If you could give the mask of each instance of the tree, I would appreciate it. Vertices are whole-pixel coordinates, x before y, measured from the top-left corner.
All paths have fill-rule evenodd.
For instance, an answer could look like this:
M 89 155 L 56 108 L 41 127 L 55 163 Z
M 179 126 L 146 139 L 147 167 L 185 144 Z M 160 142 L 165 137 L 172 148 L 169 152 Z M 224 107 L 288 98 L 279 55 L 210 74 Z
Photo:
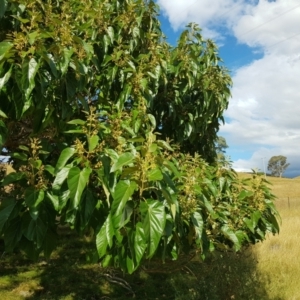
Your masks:
M 7 0 L 1 5 L 0 20 L 0 143 L 2 155 L 9 157 L 15 171 L 1 179 L 0 235 L 4 240 L 6 252 L 19 248 L 35 259 L 42 252 L 48 258 L 55 247 L 58 221 L 82 234 L 91 228 L 95 235 L 95 251 L 103 266 L 115 265 L 131 273 L 147 260 L 159 257 L 163 261 L 184 260 L 191 252 L 203 258 L 215 249 L 240 249 L 244 245 L 262 240 L 267 232 L 278 233 L 277 212 L 272 204 L 273 197 L 264 180 L 256 175 L 252 182 L 241 182 L 233 171 L 217 163 L 215 143 L 220 122 L 224 121 L 223 112 L 227 107 L 230 93 L 231 80 L 227 70 L 221 66 L 216 46 L 212 41 L 203 39 L 197 26 L 191 23 L 181 35 L 177 46 L 172 47 L 165 42 L 157 17 L 158 8 L 153 1 L 136 0 L 118 1 L 90 0 L 50 1 L 35 1 Z
M 282 177 L 283 174 L 290 164 L 288 162 L 287 164 L 287 159 L 285 156 L 279 155 L 280 156 L 275 156 L 271 157 L 268 163 L 268 170 L 272 172 L 271 173 L 273 176 Z
M 226 139 L 223 137 L 222 136 L 218 136 L 217 138 L 216 145 L 216 150 L 218 158 L 219 159 L 223 160 L 225 159 L 225 155 L 224 155 L 226 152 L 225 148 L 226 150 L 228 147 L 227 142 L 226 144 Z

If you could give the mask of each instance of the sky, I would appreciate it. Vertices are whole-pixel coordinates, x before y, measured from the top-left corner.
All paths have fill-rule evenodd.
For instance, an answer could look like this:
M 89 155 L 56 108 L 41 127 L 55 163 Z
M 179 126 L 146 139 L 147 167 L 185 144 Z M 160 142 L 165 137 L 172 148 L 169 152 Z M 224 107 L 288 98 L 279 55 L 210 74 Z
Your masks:
M 230 73 L 233 81 L 233 85 L 231 90 L 232 96 L 229 102 L 229 106 L 224 115 L 226 122 L 219 131 L 219 135 L 225 137 L 229 147 L 226 152 L 236 171 L 267 170 L 267 163 L 272 156 L 282 155 L 287 157 L 287 161 L 290 165 L 285 172 L 283 176 L 290 177 L 300 176 L 300 0 L 294 0 L 155 0 L 160 7 L 160 19 L 163 31 L 170 43 L 175 45 L 180 33 L 188 23 L 195 22 L 201 27 L 203 37 L 213 39 L 219 47 L 219 53 Z

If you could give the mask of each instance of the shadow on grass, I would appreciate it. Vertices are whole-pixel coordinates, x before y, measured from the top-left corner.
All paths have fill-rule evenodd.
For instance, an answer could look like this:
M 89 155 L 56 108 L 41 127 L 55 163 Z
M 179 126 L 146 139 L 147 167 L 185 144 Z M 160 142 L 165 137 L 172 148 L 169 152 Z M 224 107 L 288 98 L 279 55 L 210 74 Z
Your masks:
M 119 285 L 109 282 L 103 273 L 107 271 L 102 269 L 99 264 L 86 264 L 86 254 L 93 249 L 94 244 L 64 231 L 60 238 L 60 245 L 48 262 L 41 259 L 36 264 L 24 259 L 20 253 L 5 256 L 0 261 L 0 299 L 30 299 L 35 300 L 46 299 L 62 299 L 87 300 L 110 299 L 153 299 L 225 300 L 229 299 L 254 300 L 268 300 L 267 292 L 256 271 L 256 259 L 249 248 L 241 254 L 231 253 L 219 253 L 204 263 L 198 262 L 192 262 L 178 272 L 169 274 L 157 273 L 147 273 L 142 270 L 130 275 L 116 274 L 132 286 L 133 294 Z

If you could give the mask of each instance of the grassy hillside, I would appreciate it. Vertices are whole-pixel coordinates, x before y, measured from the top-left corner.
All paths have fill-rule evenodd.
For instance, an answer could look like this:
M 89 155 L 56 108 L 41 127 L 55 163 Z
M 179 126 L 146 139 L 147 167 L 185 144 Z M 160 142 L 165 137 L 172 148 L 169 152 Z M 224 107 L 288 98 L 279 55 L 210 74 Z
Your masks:
M 253 247 L 253 252 L 257 257 L 257 271 L 261 281 L 265 286 L 269 299 L 281 299 L 292 300 L 300 299 L 300 213 L 300 177 L 292 179 L 280 178 L 267 178 L 273 184 L 272 188 L 273 192 L 278 198 L 276 205 L 280 213 L 282 219 L 280 235 L 276 236 L 269 236 L 266 241 Z
M 86 264 L 86 259 L 93 246 L 88 237 L 75 237 L 67 230 L 61 230 L 59 246 L 49 262 L 41 258 L 36 264 L 25 259 L 21 253 L 15 253 L 10 255 L 3 253 L 3 246 L 0 240 L 0 299 L 9 300 L 32 299 L 94 300 L 99 299 L 130 299 L 134 297 L 138 299 L 200 299 L 215 300 L 238 299 L 242 300 L 249 299 L 257 300 L 270 299 L 295 300 L 300 298 L 300 243 L 299 239 L 300 217 L 300 178 L 293 179 L 267 178 L 273 185 L 273 192 L 278 198 L 276 204 L 282 217 L 281 233 L 277 236 L 268 236 L 266 241 L 249 248 L 242 253 L 221 253 L 203 263 L 192 261 L 184 268 L 179 268 L 178 272 L 169 274 L 165 273 L 149 273 L 143 269 L 131 276 L 125 275 L 109 270 L 111 277 L 107 276 L 107 270 L 103 270 L 99 264 Z M 250 176 L 246 174 L 238 174 L 242 177 Z M 128 282 L 132 290 L 125 286 Z

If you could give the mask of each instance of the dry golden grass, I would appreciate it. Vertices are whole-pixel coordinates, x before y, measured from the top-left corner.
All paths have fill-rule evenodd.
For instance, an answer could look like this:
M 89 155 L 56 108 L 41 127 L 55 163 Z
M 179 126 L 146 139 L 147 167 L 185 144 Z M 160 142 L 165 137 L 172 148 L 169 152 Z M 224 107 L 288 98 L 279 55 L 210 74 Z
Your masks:
M 252 250 L 257 259 L 257 273 L 268 294 L 269 299 L 273 299 L 296 300 L 300 299 L 300 177 L 292 179 L 267 177 L 272 184 L 272 191 L 277 197 L 276 205 L 282 220 L 280 234 L 275 236 L 268 236 L 265 242 L 253 246 Z

